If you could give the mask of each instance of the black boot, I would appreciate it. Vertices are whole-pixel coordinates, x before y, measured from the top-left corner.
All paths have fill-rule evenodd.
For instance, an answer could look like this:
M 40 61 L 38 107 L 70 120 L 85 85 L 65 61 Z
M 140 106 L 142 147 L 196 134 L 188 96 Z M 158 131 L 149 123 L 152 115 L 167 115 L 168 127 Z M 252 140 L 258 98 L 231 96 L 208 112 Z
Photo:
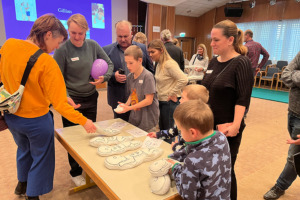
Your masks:
M 15 189 L 15 194 L 18 195 L 24 195 L 26 193 L 27 183 L 28 182 L 21 182 L 19 181 Z

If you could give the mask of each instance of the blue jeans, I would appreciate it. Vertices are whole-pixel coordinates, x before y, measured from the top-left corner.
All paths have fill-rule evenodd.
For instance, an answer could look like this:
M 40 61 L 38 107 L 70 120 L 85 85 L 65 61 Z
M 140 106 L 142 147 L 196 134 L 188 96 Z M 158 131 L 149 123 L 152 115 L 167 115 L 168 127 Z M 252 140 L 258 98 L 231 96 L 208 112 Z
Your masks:
M 17 150 L 17 166 L 18 180 L 22 182 L 27 182 L 27 189 L 26 194 L 29 196 L 37 196 L 48 193 L 52 190 L 53 186 L 53 182 L 55 163 L 54 134 L 54 130 L 53 119 L 50 112 L 40 117 L 34 118 L 26 118 L 20 117 L 16 115 L 10 114 L 5 114 L 5 119 L 11 133 L 18 147 Z
M 300 145 L 297 145 L 291 144 L 289 148 L 288 154 L 287 161 L 283 170 L 278 179 L 276 184 L 280 189 L 285 190 L 290 186 L 297 177 L 297 173 L 294 167 L 293 156 L 295 154 L 299 152 L 300 152 Z M 296 116 L 291 112 L 289 112 L 288 115 L 288 130 L 291 138 L 294 139 L 298 139 L 296 135 L 300 133 L 300 118 Z

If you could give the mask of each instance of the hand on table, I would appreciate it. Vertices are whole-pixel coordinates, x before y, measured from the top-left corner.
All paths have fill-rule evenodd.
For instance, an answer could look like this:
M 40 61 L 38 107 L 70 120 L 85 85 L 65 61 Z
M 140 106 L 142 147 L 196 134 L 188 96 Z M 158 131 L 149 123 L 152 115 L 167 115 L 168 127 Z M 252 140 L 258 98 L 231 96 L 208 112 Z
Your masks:
M 147 134 L 148 137 L 153 138 L 157 138 L 156 133 L 157 132 L 151 132 Z
M 83 127 L 84 127 L 87 133 L 95 133 L 96 131 L 96 127 L 93 122 L 89 119 L 87 119 L 87 120 Z

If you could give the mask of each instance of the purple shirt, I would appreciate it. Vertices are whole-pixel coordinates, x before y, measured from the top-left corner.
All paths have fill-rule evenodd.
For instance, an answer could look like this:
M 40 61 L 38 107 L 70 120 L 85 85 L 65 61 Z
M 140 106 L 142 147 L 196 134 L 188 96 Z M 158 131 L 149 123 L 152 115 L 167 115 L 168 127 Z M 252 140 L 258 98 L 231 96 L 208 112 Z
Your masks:
M 269 55 L 267 51 L 263 48 L 261 44 L 252 40 L 248 40 L 245 45 L 248 49 L 247 57 L 251 60 L 252 69 L 253 68 L 257 68 L 257 67 L 261 69 L 267 61 L 269 57 Z M 263 56 L 263 58 L 259 65 L 258 64 L 259 59 L 260 55 L 261 53 Z

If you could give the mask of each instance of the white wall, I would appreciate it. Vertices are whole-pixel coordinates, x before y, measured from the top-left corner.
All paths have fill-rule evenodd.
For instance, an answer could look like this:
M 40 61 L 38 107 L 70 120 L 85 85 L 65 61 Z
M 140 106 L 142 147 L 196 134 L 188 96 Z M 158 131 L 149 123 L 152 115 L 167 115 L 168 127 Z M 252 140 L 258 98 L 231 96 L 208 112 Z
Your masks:
M 111 1 L 112 13 L 112 42 L 116 42 L 115 23 L 121 20 L 127 20 L 128 18 L 128 1 L 126 0 L 113 0 Z M 0 46 L 2 46 L 6 40 L 5 28 L 4 23 L 3 17 L 2 0 L 0 0 Z
M 112 42 L 116 42 L 116 38 L 115 25 L 118 21 L 123 20 L 128 20 L 128 0 L 113 0 L 111 1 L 112 11 Z
M 3 13 L 2 4 L 2 0 L 0 0 L 0 46 L 2 46 L 6 40 L 6 36 L 5 32 L 4 21 Z

